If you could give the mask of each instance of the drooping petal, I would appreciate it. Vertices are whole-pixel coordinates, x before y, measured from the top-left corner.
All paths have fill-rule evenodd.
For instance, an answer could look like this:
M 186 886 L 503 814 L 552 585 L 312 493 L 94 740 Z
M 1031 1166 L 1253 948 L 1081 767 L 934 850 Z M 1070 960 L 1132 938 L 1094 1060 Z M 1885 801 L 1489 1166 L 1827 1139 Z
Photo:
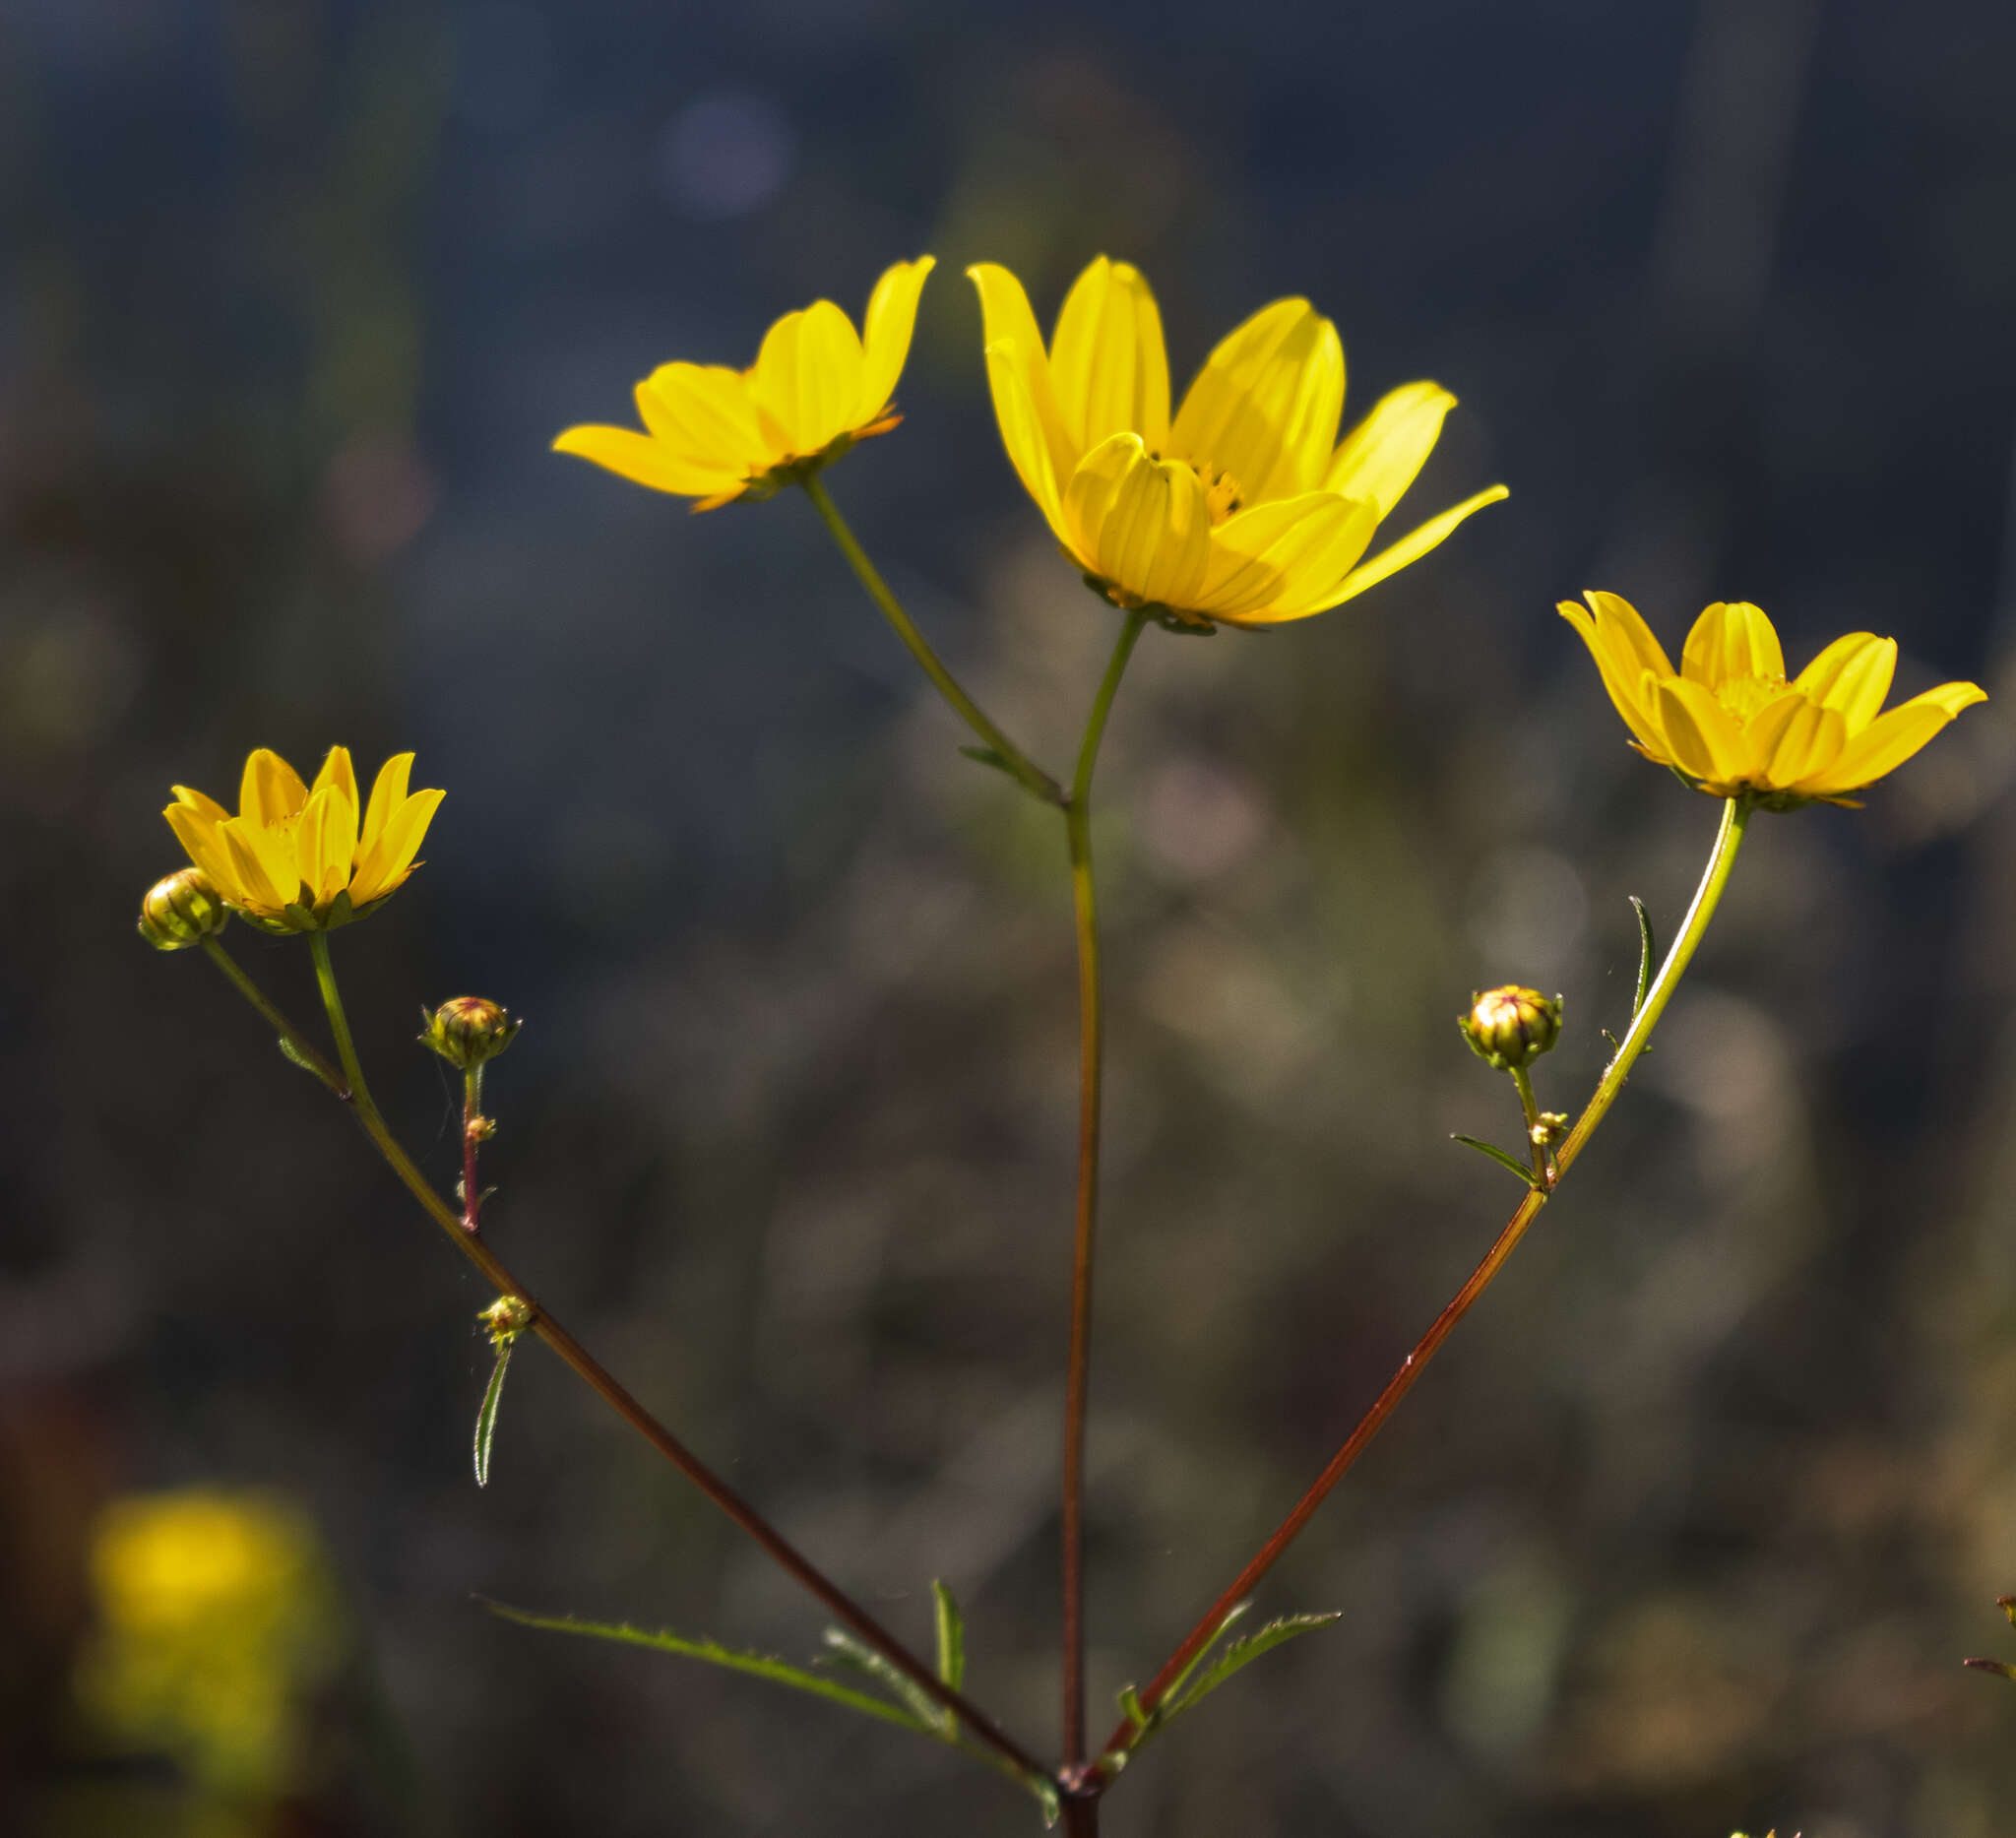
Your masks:
M 1315 611 L 1362 554 L 1376 530 L 1376 511 L 1372 504 L 1319 491 L 1267 502 L 1228 520 L 1212 533 L 1212 556 L 1196 608 L 1234 623 L 1271 624 L 1303 617 Z
M 375 843 L 360 856 L 350 886 L 353 905 L 360 908 L 394 891 L 409 874 L 427 828 L 445 793 L 438 790 L 424 790 L 408 797 L 392 814 Z
M 1291 495 L 1315 487 L 1326 471 L 1342 411 L 1345 382 L 1344 355 L 1335 328 L 1303 298 L 1274 301 L 1244 322 L 1215 348 L 1184 397 L 1168 438 L 1171 452 L 1236 478 L 1249 505 L 1268 497 Z
M 359 851 L 368 851 L 381 835 L 391 815 L 407 797 L 410 770 L 415 756 L 411 751 L 388 757 L 376 776 L 359 832 Z
M 935 258 L 924 254 L 914 261 L 894 263 L 879 279 L 871 294 L 862 323 L 863 366 L 860 396 L 852 417 L 856 425 L 863 425 L 877 417 L 894 394 L 909 354 L 920 293 L 935 263 Z
M 1666 754 L 1680 771 L 1717 789 L 1733 788 L 1745 779 L 1748 762 L 1740 731 L 1732 719 L 1703 684 L 1682 678 L 1670 678 L 1656 684 L 1658 721 L 1667 740 Z
M 760 414 L 765 412 L 783 430 L 789 455 L 813 455 L 854 424 L 854 412 L 861 398 L 864 364 L 860 341 L 843 309 L 829 300 L 821 300 L 804 309 L 784 315 L 765 336 L 751 378 L 751 398 Z
M 662 440 L 614 426 L 589 424 L 570 428 L 554 439 L 553 450 L 584 458 L 629 480 L 659 491 L 696 497 L 713 496 L 724 490 L 740 490 L 746 474 L 710 471 L 675 455 Z
M 1189 607 L 1204 577 L 1209 551 L 1210 522 L 1205 490 L 1192 469 L 1178 462 L 1155 460 L 1148 455 L 1138 434 L 1123 432 L 1111 436 L 1085 458 L 1067 490 L 1066 514 L 1095 572 L 1140 602 Z
M 1797 789 L 1812 795 L 1837 795 L 1875 782 L 1908 760 L 1966 708 L 1987 698 L 1978 685 L 1963 682 L 1943 684 L 1883 713 L 1847 743 L 1833 763 Z
M 1169 380 L 1162 324 L 1153 294 L 1137 268 L 1100 256 L 1084 271 L 1065 297 L 1050 349 L 1050 374 L 1067 435 L 1085 453 L 1114 432 L 1135 431 L 1151 450 L 1160 452 L 1168 441 Z
M 1736 678 L 1785 678 L 1783 651 L 1770 619 L 1757 607 L 1747 602 L 1715 602 L 1702 611 L 1685 643 L 1680 673 L 1687 679 L 1714 690 Z
M 1455 406 L 1458 399 L 1435 383 L 1423 381 L 1403 385 L 1384 396 L 1336 450 L 1323 480 L 1326 489 L 1376 503 L 1381 519 L 1390 514 L 1417 476 L 1436 443 L 1447 412 Z
M 1813 701 L 1841 711 L 1851 736 L 1863 730 L 1879 712 L 1893 680 L 1898 648 L 1895 641 L 1860 632 L 1848 634 L 1827 646 L 1797 676 L 1795 686 Z
M 1665 738 L 1658 721 L 1656 701 L 1645 687 L 1672 673 L 1632 664 L 1615 643 L 1606 643 L 1600 630 L 1598 617 L 1580 603 L 1565 601 L 1557 603 L 1557 611 L 1571 624 L 1586 645 L 1614 707 L 1636 738 L 1664 757 Z M 1625 606 L 1633 621 L 1638 619 L 1636 611 Z
M 248 756 L 241 783 L 239 815 L 259 825 L 273 824 L 297 814 L 307 801 L 308 790 L 295 770 L 271 749 L 259 748 Z
M 1326 610 L 1358 595 L 1428 553 L 1476 511 L 1509 496 L 1509 489 L 1501 484 L 1487 488 L 1426 522 L 1351 572 L 1338 589 L 1319 605 L 1308 608 L 1310 612 Z

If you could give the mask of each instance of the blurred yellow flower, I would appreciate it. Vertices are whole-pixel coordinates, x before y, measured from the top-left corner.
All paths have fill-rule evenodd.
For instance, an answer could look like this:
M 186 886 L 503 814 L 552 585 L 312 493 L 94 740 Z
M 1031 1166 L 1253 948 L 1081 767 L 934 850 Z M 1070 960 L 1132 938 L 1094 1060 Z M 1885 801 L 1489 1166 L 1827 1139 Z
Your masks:
M 1138 270 L 1101 256 L 1079 278 L 1066 296 L 1047 351 L 1021 282 L 996 264 L 968 269 L 981 296 L 987 372 L 1008 456 L 1065 551 L 1115 605 L 1152 608 L 1186 622 L 1275 623 L 1318 613 L 1349 600 L 1431 550 L 1474 511 L 1508 494 L 1496 485 L 1444 512 L 1366 562 L 1359 559 L 1425 461 L 1455 397 L 1431 382 L 1396 388 L 1337 446 L 1345 390 L 1345 357 L 1336 328 L 1299 297 L 1273 302 L 1228 335 L 1209 356 L 1171 419 L 1168 372 L 1159 309 Z
M 367 804 L 362 805 L 348 751 L 333 747 L 310 789 L 290 766 L 268 748 L 254 751 L 245 763 L 237 816 L 200 792 L 178 785 L 164 815 L 196 865 L 210 876 L 225 902 L 250 921 L 272 932 L 332 929 L 360 915 L 396 891 L 415 868 L 415 855 L 444 792 L 435 789 L 408 793 L 412 753 L 394 755 L 379 771 Z
M 555 450 L 578 455 L 642 485 L 697 499 L 694 511 L 710 510 L 739 497 L 761 498 L 845 453 L 856 441 L 891 430 L 900 419 L 891 402 L 909 352 L 918 299 L 934 257 L 892 265 L 879 280 L 869 299 L 860 337 L 841 307 L 827 299 L 780 318 L 765 336 L 755 364 L 746 370 L 685 362 L 664 363 L 635 387 L 636 403 L 647 433 L 606 425 L 576 425 L 555 439 Z
M 297 1759 L 300 1698 L 335 1662 L 341 1642 L 336 1606 L 313 1529 L 298 1511 L 270 1496 L 196 1490 L 122 1498 L 107 1508 L 95 1531 L 91 1557 L 100 1631 L 79 1665 L 78 1695 L 92 1725 L 121 1749 L 163 1747 L 176 1754 L 205 1789 L 255 1796 L 283 1789 Z
M 1750 795 L 1766 808 L 1789 809 L 1814 800 L 1854 805 L 1849 794 L 1897 769 L 1963 710 L 1987 698 L 1971 682 L 1947 682 L 1879 714 L 1892 680 L 1898 648 L 1894 640 L 1854 632 L 1827 645 L 1796 678 L 1788 680 L 1780 641 L 1768 617 L 1753 604 L 1718 602 L 1707 607 L 1691 629 L 1677 672 L 1634 607 L 1614 594 L 1589 592 L 1589 608 L 1564 601 L 1558 608 L 1587 644 L 1613 703 L 1634 735 L 1633 746 L 1717 796 Z

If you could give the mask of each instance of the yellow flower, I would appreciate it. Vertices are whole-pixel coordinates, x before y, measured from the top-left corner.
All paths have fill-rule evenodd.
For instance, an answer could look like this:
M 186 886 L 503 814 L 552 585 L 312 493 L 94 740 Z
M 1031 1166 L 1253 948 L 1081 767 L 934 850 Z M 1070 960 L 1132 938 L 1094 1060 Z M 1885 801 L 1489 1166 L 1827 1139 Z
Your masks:
M 1099 257 L 1066 295 L 1047 353 L 1022 284 L 1003 267 L 983 263 L 967 271 L 980 292 L 988 372 L 996 414 L 1011 461 L 1065 551 L 1115 605 L 1153 608 L 1187 622 L 1272 623 L 1307 616 L 1340 604 L 1426 553 L 1476 510 L 1508 494 L 1496 485 L 1434 518 L 1365 563 L 1359 559 L 1429 455 L 1454 397 L 1431 382 L 1411 383 L 1389 394 L 1336 446 L 1345 391 L 1345 358 L 1336 328 L 1301 298 L 1274 301 L 1228 335 L 1209 356 L 1172 418 L 1164 333 L 1152 291 L 1136 268 Z
M 665 363 L 635 387 L 636 403 L 647 433 L 605 425 L 582 425 L 564 431 L 553 444 L 645 486 L 697 499 L 694 511 L 710 510 L 739 497 L 761 498 L 845 453 L 855 441 L 889 431 L 901 419 L 890 404 L 909 351 L 919 294 L 935 260 L 928 255 L 892 266 L 879 280 L 869 299 L 860 337 L 841 307 L 826 299 L 776 321 L 764 339 L 756 362 L 746 370 L 682 362 Z
M 237 816 L 202 792 L 179 785 L 164 815 L 194 862 L 210 876 L 226 903 L 264 930 L 285 932 L 334 928 L 360 915 L 399 889 L 417 864 L 413 858 L 444 792 L 437 790 L 407 792 L 412 753 L 395 755 L 382 766 L 362 812 L 349 753 L 342 746 L 332 748 L 311 790 L 278 754 L 263 748 L 251 753 L 244 769 Z
M 1779 639 L 1768 617 L 1753 604 L 1716 602 L 1703 611 L 1686 640 L 1677 673 L 1637 611 L 1615 594 L 1589 592 L 1589 609 L 1567 601 L 1558 609 L 1588 644 L 1612 702 L 1632 731 L 1636 749 L 1718 796 L 1750 795 L 1767 808 L 1788 809 L 1815 800 L 1854 805 L 1849 795 L 1904 764 L 1963 710 L 1987 698 L 1971 682 L 1948 682 L 1878 714 L 1891 684 L 1898 649 L 1894 640 L 1857 632 L 1835 640 L 1790 682 Z

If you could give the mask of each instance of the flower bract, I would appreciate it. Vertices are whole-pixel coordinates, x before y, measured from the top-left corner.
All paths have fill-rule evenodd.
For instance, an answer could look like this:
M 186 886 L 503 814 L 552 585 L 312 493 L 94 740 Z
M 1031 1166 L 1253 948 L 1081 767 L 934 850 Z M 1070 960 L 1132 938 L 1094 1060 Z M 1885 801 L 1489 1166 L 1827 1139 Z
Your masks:
M 1617 595 L 1590 591 L 1587 607 L 1565 601 L 1558 609 L 1584 639 L 1638 750 L 1718 797 L 1750 796 L 1765 807 L 1785 809 L 1815 801 L 1854 804 L 1850 794 L 1896 770 L 1963 710 L 1987 698 L 1972 681 L 1943 683 L 1884 712 L 1899 649 L 1894 640 L 1858 631 L 1833 641 L 1796 677 L 1789 679 L 1778 635 L 1762 609 L 1746 602 L 1717 602 L 1704 609 L 1687 637 L 1677 672 L 1638 612 Z
M 1438 515 L 1366 561 L 1365 549 L 1426 461 L 1455 398 L 1431 381 L 1393 390 L 1338 444 L 1345 390 L 1344 349 L 1334 326 L 1302 298 L 1281 299 L 1255 313 L 1214 349 L 1173 414 L 1162 325 L 1153 293 L 1136 268 L 1100 257 L 1073 284 L 1046 349 L 1022 284 L 1005 268 L 985 263 L 968 270 L 981 296 L 988 380 L 1009 459 L 1063 548 L 1113 604 L 1154 610 L 1183 623 L 1268 624 L 1308 616 L 1348 601 L 1431 550 L 1474 511 L 1508 494 L 1496 485 Z
M 860 439 L 886 432 L 899 422 L 891 403 L 910 349 L 918 299 L 935 259 L 927 255 L 887 269 L 871 293 L 859 335 L 840 306 L 826 299 L 781 317 L 764 338 L 755 364 L 744 370 L 680 361 L 663 364 L 635 386 L 636 402 L 646 432 L 605 425 L 576 425 L 555 439 L 555 450 L 578 455 L 647 487 L 695 498 L 694 511 L 710 510 L 739 497 L 761 498 L 838 457 Z
M 278 754 L 262 748 L 249 755 L 241 781 L 240 809 L 235 816 L 203 792 L 178 785 L 164 815 L 196 865 L 207 873 L 227 905 L 264 929 L 279 932 L 330 929 L 359 916 L 395 892 L 418 865 L 414 857 L 444 792 L 438 790 L 408 792 L 412 753 L 395 755 L 380 769 L 367 801 L 361 800 L 348 750 L 333 747 L 311 787 Z

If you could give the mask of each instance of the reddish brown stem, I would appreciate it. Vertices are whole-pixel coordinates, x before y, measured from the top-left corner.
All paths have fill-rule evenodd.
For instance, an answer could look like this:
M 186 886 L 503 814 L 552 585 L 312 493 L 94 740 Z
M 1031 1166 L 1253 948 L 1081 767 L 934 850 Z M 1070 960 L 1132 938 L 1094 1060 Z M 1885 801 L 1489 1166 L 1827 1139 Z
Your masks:
M 465 1070 L 465 1096 L 463 1123 L 462 1226 L 472 1236 L 478 1233 L 481 1191 L 477 1183 L 477 1153 L 484 1121 L 480 1113 L 481 1072 L 479 1066 Z

